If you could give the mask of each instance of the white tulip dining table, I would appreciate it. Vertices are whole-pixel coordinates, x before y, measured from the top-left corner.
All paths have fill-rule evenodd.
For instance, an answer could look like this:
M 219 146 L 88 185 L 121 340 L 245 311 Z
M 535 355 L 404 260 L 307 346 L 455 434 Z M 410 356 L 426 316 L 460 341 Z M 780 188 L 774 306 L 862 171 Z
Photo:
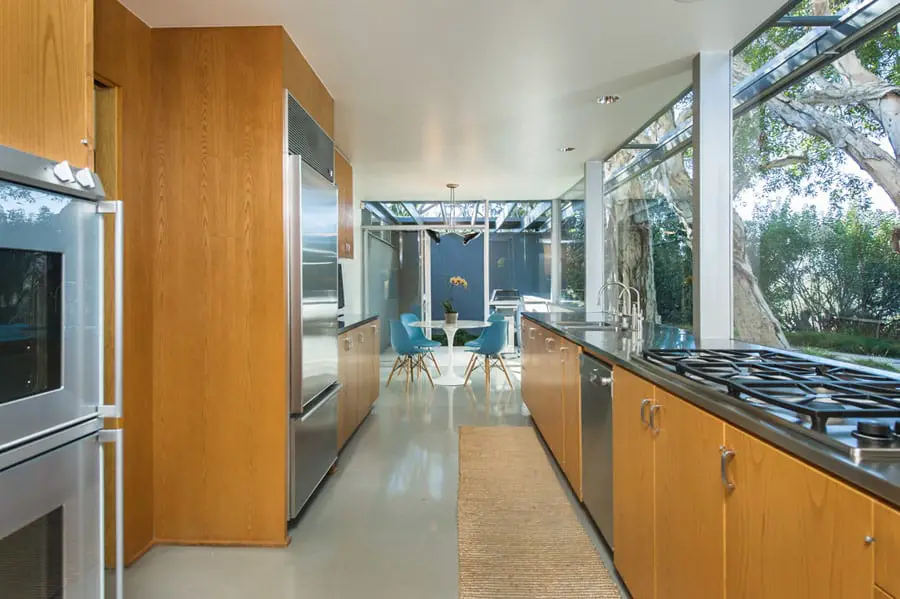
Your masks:
M 411 326 L 424 329 L 435 328 L 443 329 L 446 333 L 448 341 L 449 355 L 448 363 L 444 368 L 442 374 L 433 381 L 435 385 L 446 386 L 450 387 L 461 386 L 465 383 L 464 379 L 455 372 L 454 367 L 454 350 L 455 336 L 458 330 L 463 329 L 484 329 L 493 323 L 483 321 L 465 320 L 460 320 L 453 324 L 449 324 L 444 320 L 428 320 L 424 321 L 413 322 Z

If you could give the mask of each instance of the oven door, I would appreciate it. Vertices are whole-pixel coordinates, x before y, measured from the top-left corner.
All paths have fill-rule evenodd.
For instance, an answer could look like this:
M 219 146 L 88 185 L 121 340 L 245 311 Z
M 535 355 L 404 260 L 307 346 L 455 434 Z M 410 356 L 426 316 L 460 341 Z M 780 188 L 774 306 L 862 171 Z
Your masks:
M 98 202 L 0 180 L 0 451 L 95 416 L 103 402 L 103 216 L 100 211 L 108 202 Z
M 100 421 L 95 420 L 0 454 L 0 595 L 5 599 L 99 599 L 104 593 L 102 541 L 102 446 L 98 440 Z

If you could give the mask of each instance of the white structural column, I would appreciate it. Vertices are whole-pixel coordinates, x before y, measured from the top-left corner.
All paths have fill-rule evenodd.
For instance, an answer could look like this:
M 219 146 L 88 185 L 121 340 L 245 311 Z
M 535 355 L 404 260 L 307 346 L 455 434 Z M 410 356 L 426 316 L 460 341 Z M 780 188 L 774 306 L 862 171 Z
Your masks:
M 585 163 L 585 267 L 586 271 L 585 288 L 585 297 L 586 311 L 598 310 L 597 301 L 598 292 L 606 280 L 606 264 L 615 257 L 605 257 L 605 234 L 606 230 L 605 221 L 605 201 L 603 188 L 604 178 L 604 165 L 602 161 L 590 161 Z
M 562 260 L 561 241 L 561 200 L 553 199 L 551 205 L 551 303 L 558 305 L 561 300 L 561 264 Z
M 693 64 L 694 105 L 693 112 L 693 167 L 694 185 L 693 208 L 693 310 L 694 335 L 704 339 L 727 339 L 733 337 L 732 264 L 733 245 L 732 230 L 732 80 L 730 52 L 703 52 L 696 57 Z

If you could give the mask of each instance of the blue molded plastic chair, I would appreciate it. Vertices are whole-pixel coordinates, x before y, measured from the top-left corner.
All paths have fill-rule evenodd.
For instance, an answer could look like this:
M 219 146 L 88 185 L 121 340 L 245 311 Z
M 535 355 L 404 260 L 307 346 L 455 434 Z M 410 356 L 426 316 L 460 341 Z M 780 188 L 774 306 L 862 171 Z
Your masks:
M 424 357 L 428 352 L 416 345 L 410 337 L 405 326 L 401 322 L 391 320 L 390 325 L 390 331 L 391 345 L 398 355 L 386 384 L 386 388 L 390 383 L 394 374 L 399 370 L 406 370 L 406 388 L 416 372 L 425 372 L 430 382 L 434 386 L 430 373 L 424 363 Z
M 505 321 L 494 321 L 484 332 L 480 346 L 476 348 L 471 348 L 467 350 L 473 354 L 467 367 L 466 379 L 464 384 L 468 382 L 475 369 L 482 367 L 480 357 L 485 358 L 483 367 L 485 371 L 486 385 L 490 388 L 490 372 L 492 368 L 498 367 L 503 371 L 510 386 L 514 387 L 501 353 L 506 344 L 506 325 Z
M 411 325 L 421 319 L 413 313 L 404 313 L 399 317 L 404 326 L 411 340 L 416 346 L 429 352 L 429 355 L 439 375 L 442 373 L 432 352 L 430 353 L 434 348 L 442 346 L 440 342 L 429 339 L 425 336 L 424 331 L 421 327 L 415 327 Z
M 465 342 L 465 347 L 475 349 L 479 347 L 485 334 L 489 327 L 483 329 L 479 337 L 466 343 Z M 488 322 L 505 322 L 506 316 L 498 312 L 493 312 L 488 318 Z

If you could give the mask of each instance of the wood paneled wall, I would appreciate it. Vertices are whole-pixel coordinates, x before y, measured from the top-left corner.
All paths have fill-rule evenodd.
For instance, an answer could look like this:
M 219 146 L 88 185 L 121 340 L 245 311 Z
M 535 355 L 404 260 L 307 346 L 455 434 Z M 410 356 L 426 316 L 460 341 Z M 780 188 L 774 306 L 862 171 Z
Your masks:
M 330 137 L 334 138 L 334 101 L 327 89 L 322 83 L 285 30 L 282 29 L 283 57 L 284 70 L 283 77 L 284 86 Z
M 286 299 L 282 208 L 283 30 L 279 27 L 204 29 L 158 29 L 153 31 L 154 179 L 156 243 L 153 284 L 154 462 L 154 514 L 158 542 L 286 545 L 286 481 L 287 425 L 286 388 Z
M 125 208 L 124 390 L 125 468 L 125 563 L 131 563 L 150 547 L 154 537 L 153 519 L 152 342 L 152 282 L 154 237 L 153 232 L 153 202 L 149 164 L 151 151 L 150 135 L 151 117 L 150 78 L 151 29 L 115 0 L 94 0 L 94 65 L 96 76 L 116 88 L 119 115 L 117 182 L 103 181 L 110 197 L 122 200 Z
M 3 0 L 0 4 L 0 144 L 9 146 L 54 160 L 68 160 L 78 167 L 91 166 L 90 142 L 93 128 L 93 0 Z

